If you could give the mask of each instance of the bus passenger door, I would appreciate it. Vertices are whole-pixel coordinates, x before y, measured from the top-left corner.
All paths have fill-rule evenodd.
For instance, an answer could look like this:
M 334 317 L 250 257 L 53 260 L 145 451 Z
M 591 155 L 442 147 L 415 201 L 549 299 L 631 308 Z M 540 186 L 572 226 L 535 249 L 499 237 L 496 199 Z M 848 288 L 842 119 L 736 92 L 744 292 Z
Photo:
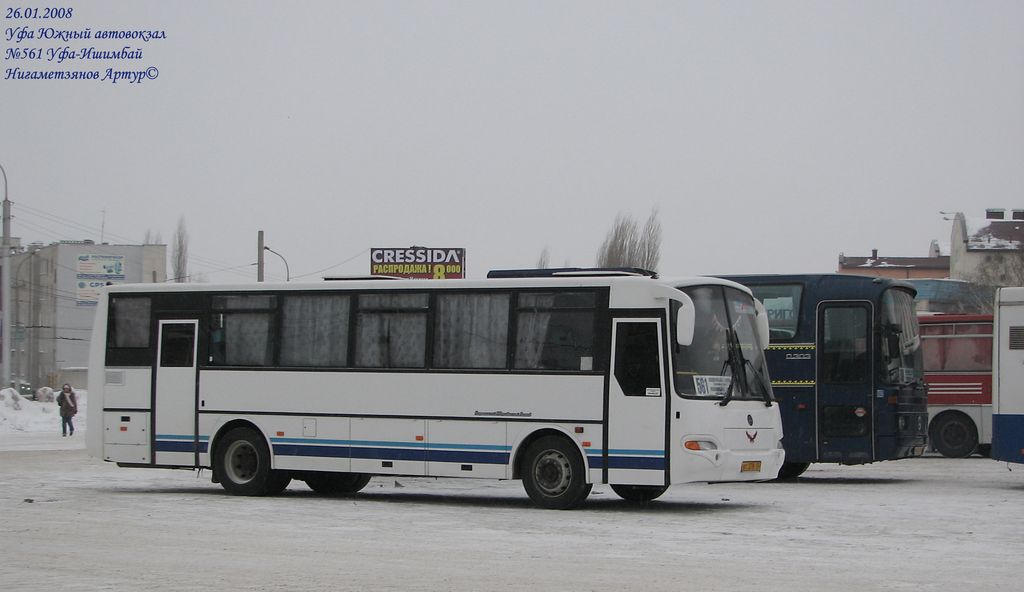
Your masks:
M 869 304 L 846 302 L 841 303 L 823 303 L 818 310 L 818 369 L 817 392 L 819 460 L 826 462 L 838 462 L 846 464 L 868 463 L 873 459 L 874 411 L 872 384 L 872 311 Z
M 667 485 L 668 479 L 665 437 L 668 394 L 665 390 L 664 355 L 661 322 L 657 319 L 616 319 L 613 326 L 611 373 L 609 384 L 606 441 L 603 457 L 608 482 L 614 484 Z
M 159 320 L 158 348 L 155 372 L 153 435 L 154 462 L 158 465 L 197 466 L 199 450 L 196 428 L 197 414 L 197 342 L 198 320 Z

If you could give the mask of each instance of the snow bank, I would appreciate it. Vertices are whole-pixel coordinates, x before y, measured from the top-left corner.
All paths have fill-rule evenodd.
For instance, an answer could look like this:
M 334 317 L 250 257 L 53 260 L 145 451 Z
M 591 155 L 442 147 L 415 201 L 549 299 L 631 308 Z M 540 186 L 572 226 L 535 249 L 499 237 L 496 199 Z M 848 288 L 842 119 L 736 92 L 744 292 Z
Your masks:
M 33 401 L 25 398 L 11 388 L 0 389 L 0 433 L 19 432 L 60 432 L 60 419 L 58 407 L 54 402 Z M 86 390 L 75 391 L 78 401 L 79 411 L 74 419 L 76 430 L 85 430 L 86 416 Z

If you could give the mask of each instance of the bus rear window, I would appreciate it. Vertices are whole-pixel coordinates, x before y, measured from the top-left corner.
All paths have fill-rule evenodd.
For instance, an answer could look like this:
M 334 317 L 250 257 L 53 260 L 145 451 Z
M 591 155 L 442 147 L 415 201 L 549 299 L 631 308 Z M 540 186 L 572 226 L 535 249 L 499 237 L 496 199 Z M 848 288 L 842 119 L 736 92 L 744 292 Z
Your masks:
M 110 303 L 110 323 L 108 333 L 108 346 L 116 348 L 145 348 L 150 346 L 150 319 L 151 299 L 147 297 L 126 297 L 112 296 Z

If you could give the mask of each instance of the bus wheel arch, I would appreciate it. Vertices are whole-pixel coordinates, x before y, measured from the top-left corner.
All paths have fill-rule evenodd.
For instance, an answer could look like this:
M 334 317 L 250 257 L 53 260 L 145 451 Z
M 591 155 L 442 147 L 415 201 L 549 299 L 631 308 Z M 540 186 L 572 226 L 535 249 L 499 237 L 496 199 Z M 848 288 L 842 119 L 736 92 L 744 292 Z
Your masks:
M 268 441 L 259 429 L 250 422 L 237 420 L 224 424 L 211 444 L 211 464 L 213 468 L 214 480 L 220 483 L 225 490 L 234 495 L 253 496 L 275 495 L 281 493 L 288 485 L 291 480 L 290 472 L 272 469 L 273 462 L 272 451 Z
M 555 428 L 549 427 L 536 430 L 525 437 L 521 440 L 516 448 L 512 461 L 512 479 L 521 479 L 523 472 L 523 466 L 527 451 L 533 443 L 542 438 L 551 436 L 564 438 L 572 443 L 579 448 L 575 440 L 566 432 Z M 585 452 L 581 449 L 579 451 L 586 464 Z
M 581 504 L 589 494 L 593 485 L 587 481 L 586 466 L 582 453 L 574 440 L 561 434 L 555 435 L 550 434 L 535 439 L 526 447 L 522 457 L 521 473 L 524 489 L 535 504 L 546 509 L 572 509 Z
M 977 425 L 969 415 L 957 410 L 947 410 L 937 415 L 931 422 L 929 426 L 929 438 L 934 449 L 944 456 L 954 458 L 961 458 L 968 457 L 976 451 L 979 445 Z

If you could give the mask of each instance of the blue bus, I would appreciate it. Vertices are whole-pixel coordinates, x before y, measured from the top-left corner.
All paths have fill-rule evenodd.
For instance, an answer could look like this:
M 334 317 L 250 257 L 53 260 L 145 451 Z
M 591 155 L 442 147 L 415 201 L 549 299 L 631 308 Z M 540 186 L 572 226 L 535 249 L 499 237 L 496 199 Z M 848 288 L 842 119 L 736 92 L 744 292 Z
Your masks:
M 914 306 L 915 288 L 906 282 L 864 276 L 831 274 L 809 275 L 755 275 L 726 277 L 749 287 L 767 309 L 770 326 L 770 343 L 767 353 L 773 388 L 782 414 L 786 460 L 778 478 L 796 478 L 813 462 L 859 464 L 917 456 L 925 451 L 928 425 L 927 392 L 923 377 L 921 341 Z

